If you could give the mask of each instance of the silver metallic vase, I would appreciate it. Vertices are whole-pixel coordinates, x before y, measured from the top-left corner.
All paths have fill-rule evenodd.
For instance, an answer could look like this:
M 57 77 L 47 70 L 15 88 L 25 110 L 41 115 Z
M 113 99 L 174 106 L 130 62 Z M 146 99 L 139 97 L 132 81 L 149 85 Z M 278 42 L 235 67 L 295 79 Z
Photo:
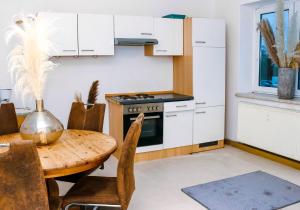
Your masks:
M 28 114 L 21 126 L 20 131 L 21 136 L 25 140 L 32 140 L 38 145 L 45 145 L 50 144 L 54 142 L 59 139 L 63 132 L 64 128 L 61 122 L 53 115 L 48 111 L 44 109 L 44 107 L 43 100 L 37 100 L 36 103 L 36 109 L 33 113 Z
M 291 68 L 279 68 L 278 75 L 278 95 L 279 99 L 293 99 L 294 97 L 295 90 L 296 76 L 296 70 Z

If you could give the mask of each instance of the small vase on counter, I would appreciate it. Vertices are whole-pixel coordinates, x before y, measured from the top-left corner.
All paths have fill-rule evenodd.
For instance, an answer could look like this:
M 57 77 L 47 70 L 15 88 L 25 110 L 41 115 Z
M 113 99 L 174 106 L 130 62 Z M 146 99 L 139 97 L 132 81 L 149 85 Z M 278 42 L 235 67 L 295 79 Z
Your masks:
M 296 74 L 296 69 L 290 68 L 279 68 L 278 75 L 278 95 L 279 99 L 293 99 L 294 97 L 295 90 Z
M 44 109 L 44 105 L 43 100 L 37 100 L 36 103 L 36 109 L 33 113 L 28 114 L 21 126 L 20 131 L 21 136 L 25 140 L 32 140 L 38 145 L 47 145 L 52 143 L 58 140 L 62 134 L 64 129 L 64 128 L 61 122 L 52 114 L 48 111 Z

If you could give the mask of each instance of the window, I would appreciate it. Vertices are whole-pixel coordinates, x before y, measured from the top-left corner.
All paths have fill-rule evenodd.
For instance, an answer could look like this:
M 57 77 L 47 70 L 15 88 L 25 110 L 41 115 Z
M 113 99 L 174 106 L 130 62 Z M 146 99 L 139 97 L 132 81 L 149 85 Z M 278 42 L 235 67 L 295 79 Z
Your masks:
M 274 64 L 272 62 L 268 55 L 267 49 L 266 48 L 266 44 L 259 31 L 257 31 L 257 24 L 260 20 L 264 19 L 268 19 L 274 32 L 276 28 L 276 16 L 275 12 L 276 8 L 275 4 L 264 6 L 257 9 L 255 13 L 256 15 L 256 19 L 254 27 L 255 34 L 254 37 L 254 55 L 255 61 L 254 59 L 252 87 L 253 91 L 269 93 L 273 94 L 277 94 L 278 78 L 278 67 Z M 286 9 L 284 13 L 285 37 L 287 43 L 288 35 L 288 28 L 290 11 L 300 11 L 300 1 L 297 1 L 296 5 L 294 4 L 286 4 Z M 296 82 L 296 95 L 300 96 L 300 74 L 298 70 L 298 78 Z M 300 17 L 297 22 L 300 23 Z
M 277 88 L 278 82 L 278 66 L 272 63 L 272 61 L 269 57 L 267 50 L 265 41 L 260 34 L 259 43 L 259 64 L 258 85 L 261 87 Z M 266 19 L 269 20 L 271 26 L 274 32 L 275 32 L 276 28 L 276 16 L 275 12 L 268 12 L 264 13 L 260 13 L 260 20 Z M 289 14 L 289 10 L 285 10 L 284 13 L 285 37 L 285 42 L 287 43 L 288 28 Z

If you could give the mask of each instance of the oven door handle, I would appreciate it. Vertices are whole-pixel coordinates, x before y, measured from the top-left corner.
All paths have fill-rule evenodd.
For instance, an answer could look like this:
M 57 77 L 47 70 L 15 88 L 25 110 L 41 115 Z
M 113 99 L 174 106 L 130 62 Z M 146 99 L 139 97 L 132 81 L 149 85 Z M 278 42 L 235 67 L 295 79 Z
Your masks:
M 148 116 L 144 117 L 144 120 L 157 119 L 161 118 L 160 117 L 159 115 L 155 116 Z M 130 121 L 134 121 L 138 118 L 130 118 Z

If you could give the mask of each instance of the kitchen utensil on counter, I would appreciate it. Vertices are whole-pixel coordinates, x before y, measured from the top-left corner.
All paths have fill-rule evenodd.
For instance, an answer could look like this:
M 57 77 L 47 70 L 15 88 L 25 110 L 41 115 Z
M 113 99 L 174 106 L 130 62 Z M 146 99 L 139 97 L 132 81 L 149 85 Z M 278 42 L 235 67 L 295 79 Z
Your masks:
M 12 89 L 0 89 L 0 103 L 6 102 L 6 103 L 10 102 L 12 91 Z

